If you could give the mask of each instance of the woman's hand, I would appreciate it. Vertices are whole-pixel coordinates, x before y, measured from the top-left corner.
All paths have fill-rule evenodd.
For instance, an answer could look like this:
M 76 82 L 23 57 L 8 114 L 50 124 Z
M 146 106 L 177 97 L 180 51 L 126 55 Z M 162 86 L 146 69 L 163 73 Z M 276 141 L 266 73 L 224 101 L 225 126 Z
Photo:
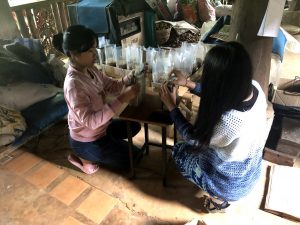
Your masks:
M 171 77 L 173 74 L 174 79 L 172 81 L 173 84 L 181 86 L 186 86 L 187 84 L 187 74 L 180 70 L 173 70 L 171 73 Z
M 140 86 L 137 84 L 132 85 L 127 87 L 126 88 L 118 98 L 118 100 L 122 102 L 123 103 L 127 102 L 127 103 L 131 100 L 135 98 L 138 94 L 140 90 Z
M 182 86 L 186 87 L 190 89 L 194 89 L 196 87 L 196 83 L 192 81 L 187 79 L 188 76 L 189 75 L 184 72 L 180 70 L 173 70 L 171 73 L 171 79 L 173 74 L 173 76 L 172 83 L 176 85 Z
M 131 71 L 131 72 L 122 78 L 122 81 L 125 86 L 127 86 L 131 85 L 135 83 L 135 71 Z
M 169 111 L 172 111 L 175 107 L 176 109 L 176 102 L 177 88 L 175 87 L 173 87 L 172 92 L 170 92 L 168 87 L 167 83 L 163 83 L 161 87 L 160 97 L 164 104 L 165 104 Z

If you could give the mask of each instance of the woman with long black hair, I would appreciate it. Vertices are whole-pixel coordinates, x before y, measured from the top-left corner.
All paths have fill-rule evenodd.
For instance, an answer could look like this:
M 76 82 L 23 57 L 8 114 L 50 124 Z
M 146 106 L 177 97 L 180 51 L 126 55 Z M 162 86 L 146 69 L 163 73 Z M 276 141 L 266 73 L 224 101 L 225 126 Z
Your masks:
M 190 124 L 184 117 L 176 106 L 167 85 L 163 85 L 161 91 L 161 98 L 167 107 L 179 133 L 185 141 L 175 145 L 172 154 L 175 162 L 184 177 L 196 184 L 211 196 L 205 201 L 205 207 L 209 210 L 222 210 L 228 207 L 230 201 L 236 201 L 245 196 L 250 192 L 258 179 L 261 171 L 262 153 L 266 139 L 267 119 L 266 115 L 267 105 L 265 94 L 258 83 L 252 79 L 252 67 L 250 57 L 242 45 L 236 42 L 228 42 L 214 47 L 208 52 L 204 60 L 203 73 L 200 82 L 194 82 L 187 80 L 185 74 L 180 71 L 173 71 L 177 78 L 174 84 L 188 87 L 193 93 L 201 97 L 197 118 L 194 124 Z

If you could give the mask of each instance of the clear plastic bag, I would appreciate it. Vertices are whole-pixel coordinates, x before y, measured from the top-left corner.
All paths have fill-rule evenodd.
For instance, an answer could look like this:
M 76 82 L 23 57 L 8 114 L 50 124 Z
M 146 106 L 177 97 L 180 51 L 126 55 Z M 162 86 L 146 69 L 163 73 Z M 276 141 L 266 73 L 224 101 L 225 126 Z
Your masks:
M 144 73 L 134 74 L 135 79 L 135 83 L 137 83 L 140 87 L 140 91 L 138 95 L 134 99 L 130 101 L 129 105 L 134 106 L 139 106 L 143 100 L 143 99 L 145 95 L 146 86 L 145 81 Z
M 126 57 L 127 69 L 131 70 L 135 70 L 136 73 L 140 73 L 143 69 L 144 65 L 143 64 L 143 49 L 141 46 L 134 44 L 126 47 L 125 52 L 126 50 Z
M 116 67 L 116 45 L 114 44 L 108 44 L 110 45 L 106 45 L 104 46 L 105 56 L 105 64 L 115 67 Z
M 160 49 L 156 55 L 154 62 L 152 66 L 152 79 L 154 83 L 158 83 L 161 84 L 167 81 L 168 81 L 169 76 L 174 67 L 172 55 L 170 50 Z
M 119 47 L 116 47 L 116 66 L 119 68 L 123 69 L 127 69 L 126 56 L 126 49 L 121 46 L 117 46 Z

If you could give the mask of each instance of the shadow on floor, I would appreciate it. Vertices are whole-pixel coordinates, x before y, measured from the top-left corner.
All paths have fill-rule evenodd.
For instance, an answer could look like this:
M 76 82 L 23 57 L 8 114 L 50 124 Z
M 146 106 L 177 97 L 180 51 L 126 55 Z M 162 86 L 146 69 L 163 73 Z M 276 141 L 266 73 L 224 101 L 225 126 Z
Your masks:
M 93 186 L 98 188 L 126 201 L 127 193 L 124 193 L 124 187 L 130 185 L 135 187 L 130 189 L 131 193 L 133 189 L 138 189 L 143 193 L 156 199 L 163 201 L 175 202 L 187 207 L 195 212 L 204 212 L 204 210 L 201 206 L 203 205 L 202 194 L 198 187 L 182 177 L 171 160 L 168 167 L 167 178 L 167 187 L 163 187 L 161 175 L 161 152 L 159 148 L 155 147 L 150 147 L 150 154 L 143 157 L 136 170 L 137 178 L 133 180 L 128 180 L 128 173 L 124 171 L 118 171 L 105 168 L 101 168 L 99 172 L 91 176 L 84 174 L 67 161 L 67 156 L 71 151 L 68 144 L 67 137 L 68 130 L 66 121 L 64 121 L 55 125 L 45 132 L 40 135 L 38 139 L 35 139 L 25 145 L 26 148 L 31 152 L 46 160 L 63 167 L 69 170 L 77 176 Z M 130 199 L 134 198 L 133 201 L 139 201 L 140 196 L 134 197 L 138 194 L 133 193 L 130 198 Z M 129 182 L 129 184 L 125 184 L 124 180 Z

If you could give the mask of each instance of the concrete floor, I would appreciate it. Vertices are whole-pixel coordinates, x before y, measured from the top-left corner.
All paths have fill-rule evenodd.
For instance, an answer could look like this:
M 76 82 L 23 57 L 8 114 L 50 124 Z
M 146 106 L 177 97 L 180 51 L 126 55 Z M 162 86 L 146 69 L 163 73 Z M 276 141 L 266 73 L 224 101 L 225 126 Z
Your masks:
M 137 179 L 129 180 L 125 171 L 113 171 L 102 168 L 94 175 L 85 175 L 67 162 L 66 157 L 70 150 L 67 143 L 67 130 L 66 121 L 62 121 L 42 134 L 38 143 L 35 139 L 23 147 L 13 152 L 8 160 L 3 159 L 0 168 L 1 192 L 0 205 L 0 224 L 21 224 L 26 225 L 59 224 L 66 225 L 85 224 L 89 225 L 100 224 L 118 225 L 135 224 L 154 224 L 158 225 L 167 224 L 184 224 L 194 218 L 196 218 L 210 225 L 221 224 L 295 224 L 287 220 L 259 210 L 262 199 L 263 200 L 266 177 L 264 173 L 254 191 L 246 198 L 231 206 L 231 210 L 225 214 L 207 214 L 201 209 L 203 193 L 194 185 L 182 178 L 172 163 L 169 164 L 167 187 L 163 187 L 160 174 L 161 164 L 161 154 L 160 149 L 151 147 L 149 155 L 143 158 L 137 169 Z M 153 140 L 160 138 L 160 134 L 155 131 L 155 127 L 150 127 L 150 135 Z M 138 146 L 143 142 L 143 130 L 133 140 Z M 265 162 L 264 169 L 269 164 Z
M 281 225 L 298 224 L 263 211 L 261 205 L 263 201 L 266 182 L 266 169 L 269 163 L 264 161 L 264 171 L 258 184 L 248 197 L 232 205 L 228 213 L 222 214 L 206 214 L 201 207 L 203 194 L 197 187 L 183 178 L 177 171 L 171 161 L 169 165 L 167 187 L 162 187 L 161 172 L 161 153 L 159 148 L 151 146 L 149 155 L 143 158 L 137 169 L 137 179 L 129 180 L 125 171 L 113 171 L 102 168 L 94 175 L 85 175 L 69 163 L 66 158 L 70 151 L 67 141 L 67 126 L 66 121 L 62 121 L 40 135 L 39 139 L 33 140 L 24 146 L 0 159 L 0 225 L 53 225 L 77 225 L 82 224 L 93 225 L 97 224 L 106 225 L 143 225 L 184 224 L 195 218 L 199 220 L 199 224 L 215 225 L 219 224 L 226 225 L 251 224 L 260 225 Z M 299 74 L 299 55 L 288 54 L 283 64 L 282 77 L 292 77 Z M 150 138 L 155 141 L 160 141 L 160 133 L 156 127 L 150 127 Z M 143 141 L 143 130 L 134 139 L 135 144 L 142 145 Z M 171 137 L 167 143 L 172 144 Z

